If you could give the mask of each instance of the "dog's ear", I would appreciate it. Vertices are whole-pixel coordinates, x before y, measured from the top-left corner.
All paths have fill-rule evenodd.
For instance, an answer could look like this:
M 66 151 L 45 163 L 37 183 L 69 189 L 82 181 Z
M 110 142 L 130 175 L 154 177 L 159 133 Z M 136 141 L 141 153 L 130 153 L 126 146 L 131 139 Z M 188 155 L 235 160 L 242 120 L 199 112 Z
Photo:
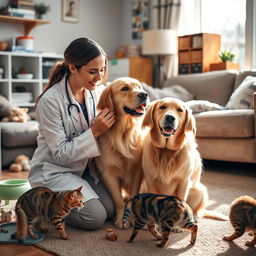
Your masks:
M 112 110 L 114 109 L 113 96 L 112 92 L 111 87 L 109 84 L 104 90 L 101 95 L 99 101 L 98 106 L 97 104 L 97 109 L 102 110 L 106 107 L 110 109 L 108 110 Z
M 154 124 L 154 120 L 153 116 L 154 112 L 155 104 L 153 104 L 151 103 L 148 108 L 142 124 L 143 129 L 146 125 L 147 126 L 151 128 L 153 128 Z
M 196 124 L 195 119 L 192 113 L 192 111 L 187 105 L 186 110 L 186 118 L 184 127 L 184 131 L 187 132 L 192 131 L 195 136 L 196 134 Z

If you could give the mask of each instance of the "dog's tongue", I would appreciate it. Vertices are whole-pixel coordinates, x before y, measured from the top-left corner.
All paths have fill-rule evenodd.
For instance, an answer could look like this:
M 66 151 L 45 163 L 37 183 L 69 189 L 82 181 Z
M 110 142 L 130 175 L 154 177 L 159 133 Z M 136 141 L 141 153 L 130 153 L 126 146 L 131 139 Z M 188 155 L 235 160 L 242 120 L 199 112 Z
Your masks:
M 136 108 L 135 109 L 136 112 L 140 113 L 144 113 L 144 109 L 146 106 L 146 104 L 144 103 L 140 105 Z
M 164 126 L 163 130 L 165 134 L 171 134 L 174 130 L 169 126 L 165 127 Z

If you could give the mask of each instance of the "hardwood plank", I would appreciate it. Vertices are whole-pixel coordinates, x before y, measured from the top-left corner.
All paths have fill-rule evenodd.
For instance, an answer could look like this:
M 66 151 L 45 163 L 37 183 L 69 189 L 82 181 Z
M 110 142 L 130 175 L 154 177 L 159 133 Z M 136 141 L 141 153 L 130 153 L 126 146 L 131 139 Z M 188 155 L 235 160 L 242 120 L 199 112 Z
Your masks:
M 47 252 L 46 252 L 34 246 L 21 245 L 17 244 L 0 244 L 0 249 L 1 255 L 16 256 L 50 256 L 55 255 Z M 27 179 L 28 177 L 28 172 L 22 172 L 16 173 L 7 171 L 3 171 L 0 175 L 0 180 L 13 179 Z

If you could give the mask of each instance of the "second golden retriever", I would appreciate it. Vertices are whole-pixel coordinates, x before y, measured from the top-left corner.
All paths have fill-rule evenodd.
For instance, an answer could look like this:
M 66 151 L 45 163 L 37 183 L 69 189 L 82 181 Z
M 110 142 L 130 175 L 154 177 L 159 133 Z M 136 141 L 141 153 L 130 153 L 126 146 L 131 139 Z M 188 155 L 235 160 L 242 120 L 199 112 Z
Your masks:
M 122 218 L 124 210 L 124 200 L 121 191 L 124 190 L 129 197 L 135 196 L 139 191 L 143 175 L 142 166 L 142 137 L 141 126 L 144 112 L 148 99 L 148 95 L 142 88 L 142 86 L 138 80 L 132 78 L 124 77 L 115 80 L 105 88 L 101 96 L 97 107 L 101 110 L 107 107 L 115 112 L 115 123 L 111 128 L 111 129 L 101 136 L 100 136 L 98 140 L 102 155 L 96 158 L 96 163 L 104 181 L 107 187 L 110 192 L 115 204 L 116 214 L 115 226 L 119 228 L 128 228 L 122 225 Z
M 198 216 L 200 211 L 206 206 L 208 198 L 207 188 L 200 181 L 202 170 L 202 164 L 195 140 L 196 127 L 194 118 L 191 110 L 187 107 L 183 101 L 172 98 L 166 98 L 153 102 L 146 114 L 143 122 L 143 126 L 148 126 L 150 130 L 144 142 L 143 151 L 143 168 L 147 186 L 148 192 L 152 193 L 173 195 L 186 201 L 192 207 L 194 216 Z M 204 211 L 205 216 L 223 220 L 228 218 L 226 216 L 216 213 L 212 213 Z

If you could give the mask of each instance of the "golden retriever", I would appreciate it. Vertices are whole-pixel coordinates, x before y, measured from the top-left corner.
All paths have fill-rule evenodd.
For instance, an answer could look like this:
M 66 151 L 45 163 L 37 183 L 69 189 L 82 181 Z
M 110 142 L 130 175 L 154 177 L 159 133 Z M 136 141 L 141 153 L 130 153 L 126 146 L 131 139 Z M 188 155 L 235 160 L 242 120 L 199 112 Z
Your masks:
M 196 125 L 191 109 L 187 107 L 183 101 L 173 98 L 166 98 L 153 102 L 148 109 L 143 121 L 143 127 L 148 126 L 150 129 L 144 141 L 143 150 L 142 164 L 148 192 L 152 193 L 173 195 L 186 201 L 192 207 L 194 216 L 198 217 L 199 211 L 205 208 L 208 198 L 207 188 L 200 182 L 202 168 L 202 164 L 200 155 L 197 149 L 197 145 L 195 141 Z M 218 213 L 207 211 L 203 211 L 205 217 L 213 218 L 221 220 L 227 220 L 227 217 Z
M 107 107 L 115 112 L 115 124 L 104 134 L 99 137 L 98 141 L 101 151 L 101 156 L 96 158 L 96 163 L 98 168 L 107 187 L 110 192 L 115 204 L 116 213 L 115 226 L 121 229 L 124 228 L 128 228 L 129 224 L 122 224 L 122 218 L 124 210 L 124 199 L 122 196 L 122 190 L 124 190 L 129 198 L 135 196 L 139 191 L 143 175 L 142 166 L 142 146 L 143 136 L 141 131 L 143 116 L 148 99 L 148 95 L 142 88 L 142 86 L 138 80 L 132 78 L 124 77 L 115 80 L 106 87 L 100 98 L 97 108 L 101 110 Z

